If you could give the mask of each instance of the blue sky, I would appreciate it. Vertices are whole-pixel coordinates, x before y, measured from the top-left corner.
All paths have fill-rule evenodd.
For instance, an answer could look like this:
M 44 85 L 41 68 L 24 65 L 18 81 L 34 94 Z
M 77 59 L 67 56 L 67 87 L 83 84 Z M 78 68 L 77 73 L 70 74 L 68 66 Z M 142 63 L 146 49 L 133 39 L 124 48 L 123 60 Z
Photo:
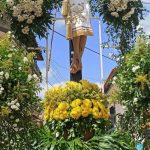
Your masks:
M 70 79 L 69 66 L 69 43 L 66 39 L 55 33 L 54 36 L 53 44 L 51 65 L 51 69 L 49 72 L 49 83 L 54 86 L 56 85 L 63 84 Z M 85 49 L 82 61 L 83 61 L 83 79 L 85 79 L 98 84 L 100 85 L 102 81 L 101 80 L 100 58 L 100 56 L 86 49 Z M 96 20 L 91 20 L 92 25 L 94 32 L 94 36 L 88 37 L 87 44 L 86 42 L 86 47 L 87 47 L 94 50 L 94 51 L 99 52 L 99 38 L 98 21 Z M 112 69 L 117 65 L 116 62 L 111 60 L 104 57 L 103 56 L 104 76 L 104 80 L 106 80 Z M 65 25 L 64 21 L 60 20 L 61 21 L 56 21 L 55 26 L 55 30 L 60 33 L 64 35 L 65 35 Z M 149 13 L 145 15 L 147 16 L 145 21 L 141 21 L 141 23 L 144 28 L 146 33 L 150 33 L 150 22 L 146 20 L 150 19 L 150 13 Z M 38 62 L 38 64 L 44 77 L 45 77 L 46 71 L 46 65 L 45 60 L 43 62 Z M 101 22 L 102 32 L 102 40 L 103 42 L 107 41 L 107 35 L 105 31 L 106 26 L 102 23 Z M 104 55 L 109 57 L 109 53 L 116 53 L 116 50 L 106 48 L 102 50 Z M 45 47 L 45 39 L 40 40 L 38 39 L 39 46 L 41 46 Z M 45 87 L 46 87 L 45 81 L 44 79 L 41 85 L 43 88 L 43 90 L 41 94 L 43 97 L 43 94 L 46 89 Z M 51 31 L 49 31 L 49 42 L 50 44 L 51 36 Z M 146 8 L 150 10 L 150 5 L 147 5 Z M 61 17 L 60 13 L 56 13 L 58 17 Z M 145 2 L 149 2 L 150 0 L 144 0 Z M 45 58 L 45 53 L 43 53 L 43 54 L 44 60 Z M 48 87 L 51 88 L 51 86 Z

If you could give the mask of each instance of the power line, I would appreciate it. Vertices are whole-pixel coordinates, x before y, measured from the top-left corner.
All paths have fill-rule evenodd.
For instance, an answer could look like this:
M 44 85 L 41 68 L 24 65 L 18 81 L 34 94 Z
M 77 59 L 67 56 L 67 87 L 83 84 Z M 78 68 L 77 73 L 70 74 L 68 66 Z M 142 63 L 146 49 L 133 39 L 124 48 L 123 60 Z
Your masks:
M 61 80 L 67 81 L 66 80 L 63 76 L 59 71 L 59 69 L 55 66 L 57 65 L 53 64 L 53 69 L 54 67 L 55 72 L 58 76 L 57 77 Z
M 57 62 L 54 60 L 52 59 L 50 60 L 54 63 L 59 67 L 65 70 L 70 71 L 70 69 L 61 65 Z M 82 78 L 87 78 L 93 80 L 97 81 L 96 80 L 98 79 L 91 78 L 93 77 L 85 76 Z
M 86 47 L 85 46 L 86 49 L 96 54 L 100 55 L 100 53 L 93 50 L 93 49 Z M 55 30 L 54 32 L 59 35 L 65 38 L 66 38 L 66 36 L 60 33 Z M 115 61 L 116 63 L 116 61 L 108 57 L 109 56 L 101 55 L 104 57 L 112 61 Z

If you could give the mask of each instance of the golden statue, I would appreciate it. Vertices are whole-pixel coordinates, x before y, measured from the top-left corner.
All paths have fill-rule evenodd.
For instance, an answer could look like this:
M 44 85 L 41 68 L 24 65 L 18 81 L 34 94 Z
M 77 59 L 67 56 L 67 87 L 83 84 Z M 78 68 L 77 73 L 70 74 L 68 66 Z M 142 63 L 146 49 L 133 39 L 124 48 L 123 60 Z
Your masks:
M 90 17 L 91 16 L 90 7 L 88 0 L 63 0 L 62 13 L 66 21 L 66 37 L 68 40 L 72 40 L 73 44 L 74 50 L 73 58 L 70 70 L 72 74 L 74 74 L 82 69 L 82 57 L 84 50 L 87 38 L 87 36 L 91 36 L 93 35 L 93 31 L 91 26 Z

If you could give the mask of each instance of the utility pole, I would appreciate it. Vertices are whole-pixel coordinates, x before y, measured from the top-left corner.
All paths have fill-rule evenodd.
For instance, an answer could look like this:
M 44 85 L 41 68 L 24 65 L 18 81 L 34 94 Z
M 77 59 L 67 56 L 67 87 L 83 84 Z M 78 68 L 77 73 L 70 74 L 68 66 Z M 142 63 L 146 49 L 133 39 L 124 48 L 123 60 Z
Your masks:
M 78 81 L 82 80 L 82 70 L 79 71 L 75 74 L 71 74 L 70 72 L 70 81 L 80 82 Z M 71 66 L 74 52 L 74 49 L 72 40 L 70 40 L 69 43 L 70 57 L 70 66 Z

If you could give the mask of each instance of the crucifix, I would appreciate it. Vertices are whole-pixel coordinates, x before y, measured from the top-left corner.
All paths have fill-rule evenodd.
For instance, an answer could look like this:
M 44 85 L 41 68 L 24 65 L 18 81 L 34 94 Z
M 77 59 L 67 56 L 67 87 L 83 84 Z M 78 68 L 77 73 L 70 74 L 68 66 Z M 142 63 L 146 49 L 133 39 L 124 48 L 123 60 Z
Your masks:
M 91 16 L 90 7 L 88 0 L 63 0 L 62 13 L 63 17 L 64 16 L 66 24 L 66 39 L 69 40 L 70 50 L 70 55 L 71 57 L 70 62 L 70 66 L 71 80 L 78 81 L 82 79 L 82 58 L 84 51 L 85 45 L 87 40 L 87 36 L 92 36 L 93 34 L 93 30 L 91 26 L 90 17 Z

